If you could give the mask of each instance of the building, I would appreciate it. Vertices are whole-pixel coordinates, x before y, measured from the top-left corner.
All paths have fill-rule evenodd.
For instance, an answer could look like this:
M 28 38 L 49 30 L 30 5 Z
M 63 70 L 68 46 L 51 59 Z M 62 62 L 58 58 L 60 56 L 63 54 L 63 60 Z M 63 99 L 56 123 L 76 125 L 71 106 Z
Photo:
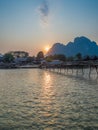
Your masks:
M 19 65 L 27 64 L 27 58 L 25 57 L 18 57 L 20 58 L 15 58 L 14 61 L 16 64 L 21 64 Z
M 48 63 L 51 65 L 61 65 L 63 62 L 59 60 L 54 60 Z
M 14 57 L 15 58 L 25 58 L 29 56 L 29 53 L 24 51 L 12 51 L 8 53 L 12 54 Z
M 0 54 L 0 62 L 4 61 L 3 60 L 3 56 L 4 55 Z

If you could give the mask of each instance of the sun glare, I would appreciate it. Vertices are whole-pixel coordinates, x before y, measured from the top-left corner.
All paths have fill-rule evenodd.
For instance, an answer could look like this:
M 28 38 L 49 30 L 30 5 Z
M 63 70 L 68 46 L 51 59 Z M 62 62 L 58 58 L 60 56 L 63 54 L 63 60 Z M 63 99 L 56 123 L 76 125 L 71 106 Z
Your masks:
M 49 51 L 49 47 L 47 47 L 49 46 L 45 47 L 45 51 L 48 52 Z

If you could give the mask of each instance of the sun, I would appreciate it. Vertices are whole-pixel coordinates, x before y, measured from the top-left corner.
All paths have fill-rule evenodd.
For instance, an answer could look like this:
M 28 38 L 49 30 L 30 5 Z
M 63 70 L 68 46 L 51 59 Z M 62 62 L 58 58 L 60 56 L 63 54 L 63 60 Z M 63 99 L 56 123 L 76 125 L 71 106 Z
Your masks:
M 47 46 L 47 48 L 46 46 L 44 50 L 47 52 L 48 52 L 50 48 Z

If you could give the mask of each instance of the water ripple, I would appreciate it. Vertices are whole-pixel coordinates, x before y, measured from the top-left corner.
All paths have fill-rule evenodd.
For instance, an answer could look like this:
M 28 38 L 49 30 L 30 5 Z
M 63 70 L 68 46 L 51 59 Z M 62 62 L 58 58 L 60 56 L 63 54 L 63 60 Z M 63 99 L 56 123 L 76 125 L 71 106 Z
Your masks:
M 4 70 L 0 72 L 0 75 L 2 75 L 2 78 L 0 80 L 0 84 L 2 84 L 0 87 L 0 130 L 98 130 L 98 87 L 97 80 L 93 80 L 85 79 L 84 78 L 80 76 L 80 77 L 68 75 L 61 75 L 55 74 L 41 70 L 36 69 L 24 70 L 26 69 L 18 71 L 19 70 L 12 70 L 14 71 L 8 70 L 9 71 Z M 14 76 L 9 76 L 12 75 Z

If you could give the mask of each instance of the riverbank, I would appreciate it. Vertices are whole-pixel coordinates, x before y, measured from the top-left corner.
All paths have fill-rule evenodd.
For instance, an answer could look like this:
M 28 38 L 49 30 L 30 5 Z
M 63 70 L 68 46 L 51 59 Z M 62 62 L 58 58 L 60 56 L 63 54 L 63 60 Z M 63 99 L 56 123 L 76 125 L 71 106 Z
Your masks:
M 23 65 L 19 65 L 11 63 L 4 64 L 4 63 L 0 65 L 0 69 L 18 69 L 22 68 L 20 69 L 25 68 L 27 69 L 32 68 L 39 68 L 39 65 L 38 64 L 34 64 L 30 65 L 29 64 Z
M 98 68 L 98 61 L 70 61 L 68 62 L 61 62 L 56 64 L 55 62 L 51 63 L 53 62 L 47 62 L 39 64 L 22 64 L 8 63 L 0 63 L 0 69 L 19 69 L 22 68 L 20 69 L 25 68 L 27 69 L 32 68 L 71 68 L 69 69 L 74 68 L 85 68 L 94 67 Z

